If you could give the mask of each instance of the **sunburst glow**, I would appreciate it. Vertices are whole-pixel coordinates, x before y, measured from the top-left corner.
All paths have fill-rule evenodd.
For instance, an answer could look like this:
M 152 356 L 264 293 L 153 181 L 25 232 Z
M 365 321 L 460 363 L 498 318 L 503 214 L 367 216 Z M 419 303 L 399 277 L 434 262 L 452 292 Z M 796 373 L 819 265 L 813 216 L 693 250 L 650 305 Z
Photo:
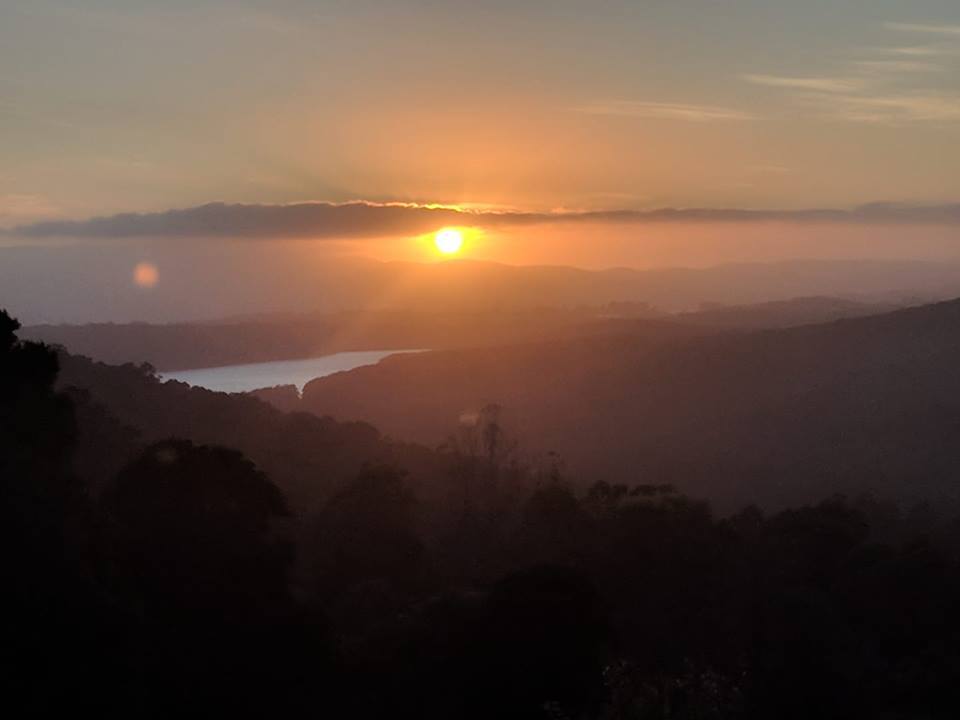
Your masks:
M 463 244 L 463 234 L 460 230 L 453 228 L 444 228 L 436 233 L 434 237 L 434 241 L 437 248 L 442 254 L 449 255 L 453 255 L 460 251 Z

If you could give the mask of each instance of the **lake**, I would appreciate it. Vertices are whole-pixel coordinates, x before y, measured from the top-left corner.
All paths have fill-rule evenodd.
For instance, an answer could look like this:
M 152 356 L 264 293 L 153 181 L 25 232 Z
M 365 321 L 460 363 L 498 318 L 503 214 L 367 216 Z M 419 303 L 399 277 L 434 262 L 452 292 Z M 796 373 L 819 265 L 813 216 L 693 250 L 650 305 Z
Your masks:
M 158 373 L 161 380 L 176 380 L 215 391 L 231 393 L 244 392 L 280 385 L 295 385 L 299 392 L 312 379 L 376 363 L 391 355 L 423 351 L 419 350 L 373 350 L 344 352 L 308 359 L 265 362 Z

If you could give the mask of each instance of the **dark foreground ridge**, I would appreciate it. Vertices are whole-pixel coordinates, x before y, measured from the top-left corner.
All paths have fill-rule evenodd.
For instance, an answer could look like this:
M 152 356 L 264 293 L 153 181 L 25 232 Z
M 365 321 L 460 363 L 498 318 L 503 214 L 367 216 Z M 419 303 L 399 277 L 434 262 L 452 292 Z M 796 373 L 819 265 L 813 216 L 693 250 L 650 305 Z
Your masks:
M 960 703 L 960 565 L 960 518 L 946 505 L 896 506 L 870 497 L 830 499 L 770 514 L 749 506 L 726 517 L 665 485 L 595 483 L 574 492 L 557 464 L 532 469 L 518 463 L 495 406 L 484 409 L 439 451 L 388 444 L 372 428 L 277 411 L 252 398 L 218 395 L 157 382 L 146 368 L 101 366 L 16 339 L 16 323 L 0 313 L 0 481 L 6 610 L 3 616 L 3 707 L 13 717 L 63 711 L 110 717 L 171 717 L 189 709 L 218 717 L 301 716 L 459 718 L 953 718 Z M 946 306 L 872 322 L 878 338 L 889 324 L 929 321 L 957 308 Z M 63 363 L 61 386 L 86 379 L 86 389 L 56 390 L 59 362 Z M 852 329 L 862 343 L 872 331 Z M 918 342 L 915 360 L 930 351 Z

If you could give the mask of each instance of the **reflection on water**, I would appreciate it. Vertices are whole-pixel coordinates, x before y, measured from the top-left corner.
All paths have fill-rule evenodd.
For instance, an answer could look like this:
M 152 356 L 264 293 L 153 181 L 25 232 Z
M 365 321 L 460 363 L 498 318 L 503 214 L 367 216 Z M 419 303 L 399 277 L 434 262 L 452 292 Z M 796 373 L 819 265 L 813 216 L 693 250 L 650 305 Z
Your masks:
M 315 378 L 375 363 L 390 355 L 413 352 L 421 352 L 421 350 L 376 350 L 368 351 L 343 352 L 320 357 L 300 360 L 276 361 L 160 373 L 161 380 L 175 380 L 220 392 L 247 392 L 252 390 L 280 385 L 295 385 L 300 392 L 306 383 Z

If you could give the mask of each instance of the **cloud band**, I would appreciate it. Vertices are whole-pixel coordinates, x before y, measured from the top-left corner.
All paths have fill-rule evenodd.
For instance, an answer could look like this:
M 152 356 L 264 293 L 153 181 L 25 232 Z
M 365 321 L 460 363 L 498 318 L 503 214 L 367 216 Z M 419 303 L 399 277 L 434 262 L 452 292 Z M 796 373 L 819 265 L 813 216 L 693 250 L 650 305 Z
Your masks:
M 540 213 L 473 211 L 441 206 L 355 202 L 343 204 L 310 202 L 278 205 L 212 203 L 194 207 L 149 213 L 126 213 L 83 220 L 56 220 L 23 225 L 7 230 L 6 234 L 31 238 L 100 238 L 169 237 L 312 238 L 320 239 L 382 237 L 430 232 L 447 225 L 489 228 L 542 224 L 600 222 L 614 223 L 753 222 L 891 224 L 960 224 L 960 203 L 934 206 L 920 206 L 880 203 L 848 209 L 766 210 L 700 208 Z

